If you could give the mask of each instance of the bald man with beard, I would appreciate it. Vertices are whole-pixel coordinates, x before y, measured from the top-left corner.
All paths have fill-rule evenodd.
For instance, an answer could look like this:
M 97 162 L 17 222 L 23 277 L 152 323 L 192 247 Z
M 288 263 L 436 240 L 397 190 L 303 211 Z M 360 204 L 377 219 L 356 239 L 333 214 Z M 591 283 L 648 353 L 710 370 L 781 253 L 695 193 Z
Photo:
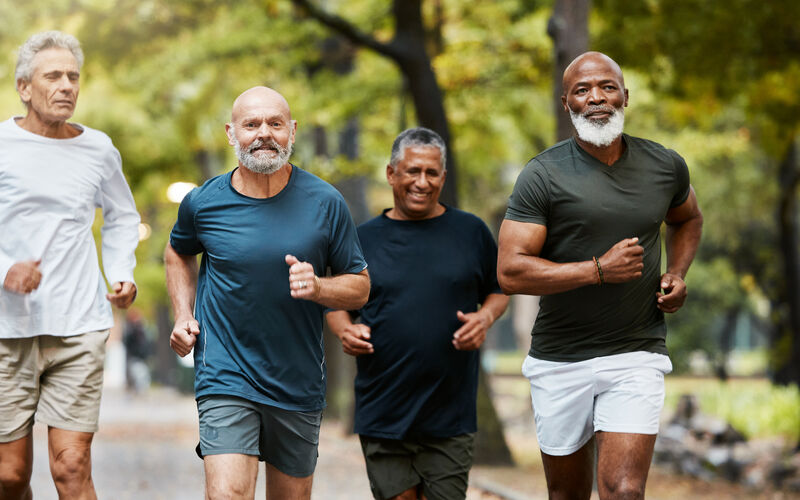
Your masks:
M 184 197 L 165 254 L 168 290 L 173 304 L 175 323 L 169 342 L 177 354 L 184 357 L 194 349 L 196 394 L 201 438 L 196 452 L 204 460 L 207 499 L 253 499 L 259 461 L 266 462 L 267 494 L 270 499 L 310 499 L 325 391 L 325 368 L 322 335 L 322 315 L 325 308 L 358 309 L 368 300 L 369 279 L 354 224 L 343 198 L 332 186 L 289 162 L 297 127 L 287 102 L 276 90 L 257 86 L 242 93 L 234 102 L 230 123 L 226 124 L 227 136 L 239 159 L 237 169 L 210 180 Z M 203 255 L 198 273 L 196 254 Z
M 688 296 L 684 279 L 699 243 L 703 223 L 685 161 L 675 152 L 656 143 L 622 133 L 629 94 L 619 65 L 606 55 L 590 51 L 576 58 L 564 72 L 562 104 L 574 124 L 577 135 L 544 151 L 530 161 L 517 179 L 499 235 L 498 279 L 504 292 L 542 296 L 539 313 L 533 328 L 531 348 L 522 369 L 529 379 L 538 437 L 551 499 L 590 499 L 596 446 L 597 453 L 597 482 L 600 499 L 643 499 L 664 397 L 664 375 L 672 370 L 666 347 L 664 313 L 675 313 Z M 666 273 L 661 274 L 661 223 L 665 223 Z

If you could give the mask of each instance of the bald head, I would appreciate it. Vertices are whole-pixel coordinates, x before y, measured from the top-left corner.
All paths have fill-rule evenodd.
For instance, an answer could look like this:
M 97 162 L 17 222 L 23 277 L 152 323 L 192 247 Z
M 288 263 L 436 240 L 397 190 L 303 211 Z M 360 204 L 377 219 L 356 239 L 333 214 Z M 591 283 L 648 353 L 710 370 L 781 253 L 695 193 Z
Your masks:
M 594 51 L 590 51 L 582 54 L 575 58 L 567 67 L 564 72 L 562 82 L 563 92 L 566 94 L 576 81 L 581 80 L 584 75 L 588 73 L 593 74 L 600 72 L 611 74 L 618 79 L 624 89 L 624 79 L 621 68 L 613 59 L 602 53 Z
M 236 123 L 241 116 L 247 112 L 251 112 L 258 109 L 267 110 L 282 114 L 287 121 L 291 120 L 291 114 L 288 102 L 281 94 L 270 88 L 263 86 L 256 86 L 245 91 L 237 97 L 233 104 L 231 116 L 232 123 Z

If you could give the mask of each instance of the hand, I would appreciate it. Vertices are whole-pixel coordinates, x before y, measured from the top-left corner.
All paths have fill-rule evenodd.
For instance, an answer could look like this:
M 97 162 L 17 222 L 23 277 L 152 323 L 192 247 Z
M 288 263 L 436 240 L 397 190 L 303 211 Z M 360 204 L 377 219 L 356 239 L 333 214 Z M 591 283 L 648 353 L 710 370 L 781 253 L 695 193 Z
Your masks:
M 685 301 L 688 294 L 686 285 L 682 278 L 677 275 L 669 273 L 665 273 L 661 278 L 660 286 L 666 293 L 657 292 L 657 307 L 662 311 L 666 313 L 674 313 L 682 306 Z
M 371 336 L 371 330 L 369 326 L 362 324 L 351 324 L 346 326 L 340 335 L 337 334 L 342 344 L 343 351 L 347 354 L 354 356 L 365 354 L 370 354 L 374 352 L 372 344 L 368 342 Z
M 37 289 L 41 281 L 42 275 L 39 268 L 42 259 L 34 261 L 23 261 L 15 263 L 9 269 L 4 280 L 3 288 L 11 292 L 21 294 L 28 294 Z
M 289 271 L 289 277 L 290 293 L 293 298 L 315 301 L 319 297 L 320 289 L 320 280 L 314 273 L 313 266 L 309 263 L 299 261 L 294 255 L 285 255 L 286 264 L 290 266 Z
M 487 332 L 493 321 L 488 315 L 488 312 L 481 311 L 465 314 L 461 311 L 457 311 L 457 318 L 464 324 L 454 333 L 452 343 L 457 350 L 474 350 L 479 349 L 486 337 Z
M 630 281 L 642 277 L 644 248 L 638 244 L 638 237 L 623 239 L 616 244 L 602 256 L 598 260 L 603 273 L 603 282 L 610 283 L 621 283 Z
M 122 309 L 128 308 L 133 302 L 137 294 L 137 289 L 134 283 L 128 282 L 115 282 L 112 286 L 113 293 L 106 294 L 106 298 L 115 306 Z
M 177 320 L 170 336 L 170 346 L 180 357 L 184 357 L 191 352 L 200 332 L 199 325 L 195 318 L 191 318 Z

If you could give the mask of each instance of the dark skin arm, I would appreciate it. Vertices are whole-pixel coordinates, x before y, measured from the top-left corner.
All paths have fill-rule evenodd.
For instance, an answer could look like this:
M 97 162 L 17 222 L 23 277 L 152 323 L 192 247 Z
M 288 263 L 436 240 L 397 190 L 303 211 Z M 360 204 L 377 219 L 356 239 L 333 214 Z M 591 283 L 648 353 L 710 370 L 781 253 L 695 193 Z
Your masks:
M 662 275 L 660 286 L 664 292 L 657 292 L 657 301 L 659 309 L 667 313 L 674 313 L 682 306 L 687 296 L 687 291 L 684 278 L 695 255 L 700 241 L 702 231 L 703 217 L 698 205 L 694 190 L 690 186 L 690 194 L 686 201 L 682 204 L 669 210 L 665 219 L 666 224 L 665 245 L 667 257 L 667 272 Z
M 563 292 L 581 287 L 598 283 L 597 269 L 593 260 L 567 263 L 556 263 L 539 257 L 547 235 L 547 227 L 538 224 L 504 220 L 499 233 L 498 278 L 501 287 L 506 294 L 548 295 Z M 638 238 L 626 238 L 617 243 L 598 259 L 603 270 L 604 283 L 620 283 L 630 281 L 641 277 L 643 266 L 643 249 L 638 243 Z

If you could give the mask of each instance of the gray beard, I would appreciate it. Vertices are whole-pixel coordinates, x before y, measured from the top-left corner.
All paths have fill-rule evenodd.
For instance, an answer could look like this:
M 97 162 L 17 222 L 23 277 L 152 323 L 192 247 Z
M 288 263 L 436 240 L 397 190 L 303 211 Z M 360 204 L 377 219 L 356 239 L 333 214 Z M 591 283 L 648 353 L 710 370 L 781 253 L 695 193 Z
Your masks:
M 271 174 L 277 171 L 285 165 L 286 165 L 293 151 L 293 145 L 290 140 L 287 148 L 282 147 L 273 140 L 266 142 L 258 139 L 251 143 L 247 149 L 243 149 L 234 135 L 234 143 L 235 153 L 241 164 L 251 171 L 260 174 Z M 276 157 L 260 156 L 256 156 L 251 152 L 263 145 L 275 147 L 278 153 Z
M 622 134 L 624 126 L 624 111 L 621 107 L 614 110 L 614 113 L 603 123 L 598 123 L 589 119 L 578 113 L 569 110 L 570 116 L 579 138 L 588 143 L 598 147 L 607 147 Z

